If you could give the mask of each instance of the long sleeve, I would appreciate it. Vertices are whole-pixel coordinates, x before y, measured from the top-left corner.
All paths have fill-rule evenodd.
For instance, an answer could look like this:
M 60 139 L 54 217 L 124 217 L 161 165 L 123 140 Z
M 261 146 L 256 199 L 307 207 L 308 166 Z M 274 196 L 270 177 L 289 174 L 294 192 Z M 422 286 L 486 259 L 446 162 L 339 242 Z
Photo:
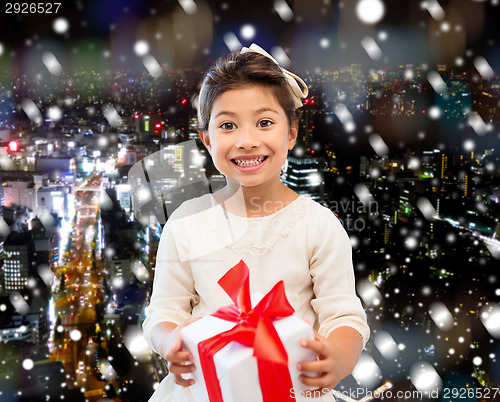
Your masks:
M 191 316 L 192 307 L 199 302 L 199 297 L 196 293 L 194 285 L 194 280 L 189 262 L 180 258 L 179 253 L 179 247 L 182 247 L 182 240 L 184 233 L 179 233 L 177 226 L 175 235 L 177 239 L 174 238 L 174 233 L 171 226 L 168 221 L 163 230 L 158 248 L 151 300 L 148 309 L 148 314 L 143 324 L 144 336 L 151 346 L 150 334 L 153 327 L 161 322 L 168 321 L 178 324 Z
M 315 297 L 310 303 L 318 316 L 319 325 L 318 332 L 326 338 L 334 329 L 344 326 L 352 327 L 360 333 L 365 345 L 368 340 L 370 333 L 365 313 L 360 300 L 355 293 L 355 283 L 352 262 L 352 252 L 349 237 L 338 219 L 332 212 L 325 208 L 321 208 L 321 212 L 316 216 L 317 222 L 308 226 L 308 246 L 310 258 L 310 269 Z

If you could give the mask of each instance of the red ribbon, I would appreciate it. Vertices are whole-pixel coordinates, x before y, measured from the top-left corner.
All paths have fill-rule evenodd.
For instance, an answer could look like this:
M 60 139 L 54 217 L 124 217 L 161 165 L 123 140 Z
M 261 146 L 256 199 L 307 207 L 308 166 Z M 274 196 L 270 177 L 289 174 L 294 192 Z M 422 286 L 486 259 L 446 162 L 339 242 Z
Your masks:
M 211 315 L 228 321 L 237 322 L 237 325 L 230 330 L 219 334 L 199 343 L 198 348 L 201 363 L 210 402 L 223 402 L 223 400 L 213 359 L 214 355 L 227 344 L 234 341 L 253 348 L 257 361 L 261 390 L 264 402 L 280 402 L 293 400 L 291 393 L 292 383 L 288 367 L 288 357 L 285 349 L 273 325 L 273 320 L 292 315 L 294 310 L 286 298 L 283 281 L 278 282 L 252 310 L 251 306 L 249 284 L 249 270 L 244 261 L 240 262 L 230 269 L 218 282 L 235 304 L 220 308 Z

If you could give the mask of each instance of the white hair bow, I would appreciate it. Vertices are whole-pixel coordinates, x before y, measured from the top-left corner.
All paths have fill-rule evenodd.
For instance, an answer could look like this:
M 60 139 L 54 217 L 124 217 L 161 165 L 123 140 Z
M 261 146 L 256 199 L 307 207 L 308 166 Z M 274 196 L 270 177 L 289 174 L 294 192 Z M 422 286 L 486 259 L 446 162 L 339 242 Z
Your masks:
M 250 47 L 244 47 L 241 49 L 241 53 L 251 52 L 255 52 L 264 55 L 270 59 L 279 66 L 283 73 L 291 89 L 291 92 L 294 98 L 295 108 L 299 108 L 303 106 L 302 99 L 308 97 L 308 87 L 301 78 L 282 67 L 279 64 L 273 57 L 259 46 L 253 43 Z M 301 85 L 299 87 L 298 81 Z

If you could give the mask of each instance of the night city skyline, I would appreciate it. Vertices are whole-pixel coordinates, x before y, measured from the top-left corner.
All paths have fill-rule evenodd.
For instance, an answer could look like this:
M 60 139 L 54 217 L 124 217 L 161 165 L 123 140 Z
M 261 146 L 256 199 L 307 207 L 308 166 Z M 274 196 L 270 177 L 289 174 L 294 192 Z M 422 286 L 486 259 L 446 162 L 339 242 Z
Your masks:
M 231 1 L 100 1 L 62 2 L 57 13 L 20 13 L 3 5 L 0 33 L 0 341 L 0 400 L 147 401 L 168 371 L 166 361 L 150 350 L 142 336 L 141 324 L 147 312 L 160 233 L 173 208 L 187 197 L 186 176 L 195 180 L 197 194 L 223 187 L 225 181 L 212 164 L 198 136 L 194 98 L 205 69 L 219 56 L 255 42 L 267 50 L 286 68 L 298 73 L 309 86 L 309 96 L 305 99 L 297 144 L 289 154 L 284 182 L 296 192 L 313 198 L 336 214 L 351 238 L 358 293 L 366 310 L 372 335 L 353 374 L 339 384 L 337 391 L 358 390 L 357 400 L 389 380 L 395 391 L 406 392 L 404 400 L 500 400 L 500 274 L 500 40 L 497 28 L 500 6 L 497 1 L 450 0 L 408 1 L 361 0 L 356 2 L 325 0 L 257 2 Z M 143 178 L 151 184 L 146 189 L 150 202 L 140 203 Z M 439 387 L 441 396 L 415 397 Z M 381 19 L 374 19 L 382 3 Z

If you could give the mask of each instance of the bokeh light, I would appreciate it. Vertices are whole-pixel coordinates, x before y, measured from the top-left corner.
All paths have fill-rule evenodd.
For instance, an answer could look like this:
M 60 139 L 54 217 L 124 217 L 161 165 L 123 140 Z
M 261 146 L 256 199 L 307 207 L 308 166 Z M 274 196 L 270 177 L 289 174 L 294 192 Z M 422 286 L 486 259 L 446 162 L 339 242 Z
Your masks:
M 441 378 L 433 366 L 429 363 L 425 361 L 417 362 L 412 365 L 410 369 L 410 377 L 411 381 L 417 390 L 421 392 L 425 395 L 429 395 L 432 391 L 441 389 L 442 385 L 442 380 Z
M 68 32 L 69 28 L 69 23 L 67 19 L 63 17 L 60 17 L 53 21 L 53 28 L 56 33 L 61 34 Z
M 138 41 L 137 41 L 134 46 L 134 51 L 138 56 L 142 56 L 146 55 L 149 51 L 149 45 L 146 41 L 142 40 Z
M 256 30 L 254 26 L 250 24 L 246 24 L 242 26 L 240 32 L 241 37 L 246 40 L 250 40 L 254 38 L 256 34 Z
M 34 361 L 32 359 L 26 358 L 28 359 L 24 359 L 22 363 L 22 367 L 26 370 L 30 370 L 33 369 L 34 365 Z
M 384 3 L 380 0 L 360 0 L 356 7 L 356 12 L 358 16 L 361 21 L 367 24 L 374 24 L 380 21 L 383 17 L 385 13 L 385 7 Z

